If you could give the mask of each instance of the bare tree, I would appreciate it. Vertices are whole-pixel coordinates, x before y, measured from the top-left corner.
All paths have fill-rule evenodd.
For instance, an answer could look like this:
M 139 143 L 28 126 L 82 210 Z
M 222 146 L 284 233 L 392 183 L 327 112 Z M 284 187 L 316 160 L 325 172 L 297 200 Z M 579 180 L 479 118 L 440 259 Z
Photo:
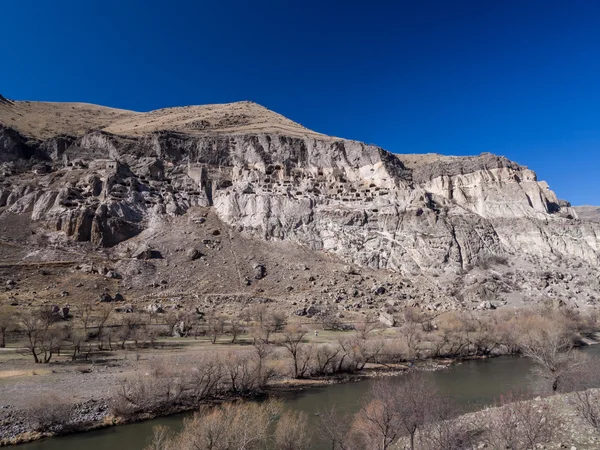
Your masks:
M 600 385 L 600 358 L 588 358 L 583 370 L 579 372 L 577 377 L 573 377 L 570 384 L 570 388 L 576 391 L 567 396 L 568 401 L 579 416 L 584 420 L 600 435 L 600 390 L 595 388 Z
M 259 340 L 260 341 L 255 340 L 253 344 L 255 354 L 257 358 L 257 368 L 258 374 L 257 374 L 260 379 L 267 379 L 267 369 L 266 364 L 269 358 L 273 352 L 273 349 L 271 345 Z
M 341 414 L 334 404 L 329 408 L 319 412 L 319 433 L 324 440 L 326 440 L 331 450 L 349 450 L 350 448 L 348 441 L 349 439 L 348 433 L 351 421 L 347 414 Z
M 100 350 L 104 339 L 104 333 L 106 325 L 112 313 L 112 308 L 108 305 L 101 305 L 96 311 L 94 318 L 94 323 L 97 328 L 97 337 L 99 344 Z
M 0 348 L 6 348 L 6 340 L 7 332 L 15 326 L 16 316 L 14 312 L 10 307 L 6 306 L 2 306 L 0 309 Z
M 153 428 L 153 434 L 151 443 L 143 450 L 173 450 L 173 436 L 171 431 L 168 427 L 159 425 Z
M 294 378 L 299 378 L 305 370 L 305 364 L 303 364 L 302 352 L 304 343 L 304 339 L 307 334 L 307 329 L 301 326 L 292 325 L 286 328 L 283 333 L 283 337 L 281 344 L 289 353 L 292 359 L 293 365 L 293 374 Z
M 269 311 L 267 305 L 262 304 L 256 306 L 251 310 L 250 315 L 256 323 L 255 339 L 259 339 L 268 344 L 272 334 L 282 331 L 286 323 L 285 316 L 281 313 Z
M 524 324 L 519 341 L 519 345 L 523 355 L 531 359 L 535 366 L 535 372 L 541 377 L 549 381 L 553 392 L 560 390 L 562 382 L 575 372 L 580 370 L 586 359 L 580 353 L 573 349 L 573 340 L 566 330 L 554 321 L 543 317 L 536 317 Z
M 416 372 L 407 374 L 405 379 L 400 383 L 387 380 L 375 382 L 366 405 L 357 414 L 354 428 L 358 438 L 368 442 L 373 442 L 377 449 L 383 450 L 388 449 L 397 438 L 403 434 L 409 435 L 410 449 L 414 450 L 416 433 L 427 424 L 440 419 L 446 403 L 438 395 L 434 386 L 427 382 L 422 373 Z
M 73 348 L 72 359 L 74 362 L 77 358 L 77 355 L 80 353 L 88 338 L 88 332 L 84 329 L 76 328 L 72 325 L 68 327 L 68 339 L 71 343 Z
M 240 320 L 236 318 L 232 318 L 230 322 L 230 326 L 229 328 L 232 338 L 231 343 L 234 344 L 236 343 L 238 336 L 244 332 L 244 328 L 241 321 Z
M 207 333 L 209 337 L 212 344 L 215 344 L 218 339 L 224 332 L 225 322 L 225 318 L 221 316 L 212 315 L 207 318 Z
M 49 363 L 55 353 L 59 352 L 61 345 L 67 336 L 67 332 L 65 328 L 54 324 L 50 314 L 48 314 L 48 309 L 41 309 L 43 310 L 33 311 L 28 314 L 21 315 L 20 321 L 20 326 L 26 337 L 26 341 L 25 348 L 27 353 L 32 355 L 35 363 Z
M 298 411 L 286 411 L 279 419 L 274 435 L 275 448 L 279 450 L 308 450 L 310 447 L 310 438 L 308 426 L 308 418 L 306 413 Z
M 93 325 L 95 309 L 95 304 L 91 301 L 87 300 L 82 302 L 77 310 L 77 318 L 80 320 L 85 332 L 87 333 L 92 325 Z
M 335 373 L 338 367 L 338 362 L 342 350 L 339 346 L 335 346 L 330 344 L 326 344 L 317 346 L 314 356 L 314 373 L 320 375 L 327 375 Z
M 212 397 L 220 390 L 225 376 L 225 372 L 222 361 L 217 358 L 213 355 L 201 355 L 199 359 L 194 362 L 189 378 L 190 389 L 195 398 L 199 401 Z
M 464 419 L 461 418 L 457 419 L 446 419 L 431 423 L 419 432 L 419 450 L 470 450 L 474 448 L 474 441 L 473 436 L 481 432 L 476 425 L 472 423 L 465 423 Z
M 492 447 L 499 450 L 509 448 L 513 450 L 532 450 L 542 445 L 550 443 L 554 437 L 559 424 L 556 413 L 551 405 L 546 401 L 527 401 L 520 397 L 510 394 L 500 397 L 499 408 L 490 411 L 489 424 L 490 431 L 489 442 Z
M 577 414 L 584 420 L 598 433 L 600 433 L 600 392 L 596 389 L 586 389 L 588 390 L 579 391 L 572 393 L 569 400 Z
M 135 335 L 135 331 L 139 328 L 143 326 L 141 318 L 138 314 L 132 313 L 125 314 L 121 317 L 120 324 L 118 330 L 118 336 L 121 342 L 120 346 L 123 351 L 127 342 L 134 337 L 139 341 L 139 335 Z
M 41 352 L 40 347 L 43 333 L 45 332 L 45 324 L 33 313 L 31 314 L 22 314 L 20 320 L 20 327 L 24 333 L 27 340 L 24 348 L 32 355 L 35 363 L 40 363 L 40 358 L 39 356 Z
M 35 404 L 28 411 L 27 418 L 35 430 L 41 432 L 61 432 L 72 422 L 75 411 L 72 404 L 69 403 L 62 398 L 55 395 L 42 395 Z
M 280 401 L 270 400 L 263 403 L 228 403 L 215 408 L 205 408 L 190 419 L 185 420 L 183 429 L 177 436 L 169 437 L 163 431 L 156 434 L 149 450 L 169 450 L 173 449 L 192 450 L 257 450 L 265 448 L 272 437 L 271 431 L 274 423 L 281 414 L 283 407 Z M 305 447 L 291 447 L 295 449 L 301 450 Z
M 367 314 L 364 318 L 355 325 L 355 330 L 357 338 L 364 341 L 370 338 L 374 330 L 376 330 L 379 323 L 377 319 L 371 314 Z

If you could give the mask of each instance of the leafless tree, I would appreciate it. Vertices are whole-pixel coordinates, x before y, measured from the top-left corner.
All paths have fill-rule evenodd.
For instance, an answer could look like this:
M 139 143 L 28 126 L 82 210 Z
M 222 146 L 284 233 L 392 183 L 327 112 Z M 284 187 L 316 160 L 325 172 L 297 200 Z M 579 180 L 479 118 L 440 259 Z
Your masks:
M 370 338 L 372 334 L 378 327 L 379 323 L 375 317 L 371 314 L 367 314 L 364 318 L 355 325 L 355 330 L 357 338 L 364 341 Z
M 318 375 L 327 375 L 335 373 L 336 371 L 342 350 L 338 345 L 324 344 L 317 347 L 314 353 L 314 372 Z
M 513 450 L 532 450 L 541 445 L 550 443 L 554 437 L 559 424 L 556 413 L 552 406 L 546 401 L 527 401 L 518 396 L 510 394 L 500 397 L 499 408 L 492 410 L 489 419 L 489 442 L 492 447 L 499 450 L 509 448 Z
M 554 321 L 541 316 L 523 324 L 519 344 L 522 354 L 531 359 L 535 366 L 535 372 L 541 377 L 549 381 L 553 393 L 560 390 L 562 382 L 575 372 L 580 370 L 586 359 L 580 353 L 573 349 L 573 341 L 567 330 Z
M 261 340 L 266 344 L 270 343 L 270 339 L 272 334 L 282 331 L 286 322 L 285 316 L 281 313 L 270 311 L 266 305 L 262 304 L 256 306 L 251 310 L 250 315 L 256 324 L 255 333 L 255 339 Z
M 158 360 L 153 363 L 150 373 L 146 376 L 137 376 L 125 379 L 119 384 L 112 402 L 111 408 L 114 415 L 127 417 L 144 412 L 160 412 L 168 410 L 171 406 L 181 398 L 184 392 L 184 387 L 182 378 L 176 371 L 172 370 L 168 363 Z
M 121 342 L 120 347 L 123 351 L 127 342 L 130 338 L 132 334 L 134 329 L 138 324 L 137 317 L 129 314 L 126 314 L 120 318 L 120 323 L 117 330 L 117 336 Z
M 319 412 L 319 420 L 318 424 L 320 436 L 327 442 L 331 450 L 350 450 L 349 441 L 349 430 L 351 419 L 347 414 L 343 414 L 339 412 L 335 405 L 330 406 L 332 407 Z
M 460 419 L 446 419 L 429 424 L 419 432 L 419 450 L 471 450 L 474 446 L 474 435 L 479 433 L 477 426 Z
M 244 328 L 241 321 L 240 320 L 236 318 L 232 318 L 230 322 L 230 325 L 229 330 L 231 334 L 232 338 L 231 343 L 234 344 L 236 343 L 238 336 L 244 332 Z
M 214 315 L 210 315 L 206 320 L 207 326 L 207 333 L 209 337 L 212 344 L 215 344 L 218 339 L 224 332 L 225 322 L 225 318 L 221 316 Z
M 74 414 L 74 409 L 72 405 L 57 395 L 52 395 L 42 394 L 33 407 L 28 410 L 27 418 L 35 430 L 41 432 L 61 432 L 72 422 Z
M 76 317 L 79 319 L 84 330 L 87 333 L 93 324 L 95 311 L 95 305 L 92 301 L 84 300 L 77 309 Z
M 101 305 L 96 311 L 94 318 L 94 323 L 97 328 L 97 338 L 101 349 L 104 338 L 104 334 L 106 325 L 112 313 L 112 308 L 108 305 Z
M 269 400 L 263 403 L 228 403 L 212 409 L 205 408 L 191 418 L 185 421 L 182 431 L 176 436 L 172 437 L 166 436 L 164 432 L 158 432 L 149 449 L 154 450 L 259 450 L 265 448 L 272 437 L 271 431 L 275 422 L 281 415 L 283 407 L 280 401 Z
M 272 346 L 260 340 L 255 340 L 253 343 L 254 352 L 256 356 L 257 360 L 257 374 L 260 379 L 268 379 L 268 374 L 266 365 L 269 358 L 273 352 Z
M 342 355 L 338 361 L 338 372 L 343 371 L 344 367 L 353 372 L 364 369 L 367 363 L 374 362 L 385 346 L 385 341 L 381 339 L 375 340 L 372 339 L 368 340 L 361 339 L 355 336 L 350 338 L 342 339 L 337 340 L 342 351 Z
M 10 307 L 6 306 L 2 306 L 0 309 L 0 348 L 6 348 L 6 340 L 7 332 L 12 329 L 15 325 L 16 320 L 16 316 L 14 312 Z
M 293 325 L 286 328 L 283 333 L 281 344 L 289 353 L 292 359 L 293 367 L 293 374 L 294 378 L 299 378 L 305 372 L 306 364 L 304 364 L 303 353 L 304 340 L 307 333 L 307 329 L 301 326 Z
M 579 372 L 576 377 L 573 377 L 569 384 L 570 389 L 575 391 L 570 394 L 567 398 L 569 402 L 577 414 L 584 420 L 600 435 L 600 392 L 597 388 L 600 384 L 600 359 L 596 357 L 588 357 L 583 369 Z
M 308 426 L 308 418 L 306 413 L 298 411 L 286 411 L 278 420 L 276 429 L 274 435 L 275 448 L 279 450 L 308 450 L 310 447 L 310 436 Z
M 73 361 L 77 359 L 77 355 L 80 354 L 85 345 L 88 338 L 88 334 L 86 330 L 81 328 L 76 328 L 71 325 L 68 329 L 68 339 L 71 343 L 73 348 L 72 359 Z M 91 352 L 91 343 L 89 348 Z
M 171 431 L 168 427 L 159 425 L 153 428 L 153 434 L 151 443 L 143 450 L 174 450 L 173 443 L 173 435 Z
M 25 346 L 27 353 L 32 355 L 35 363 L 49 363 L 55 353 L 59 352 L 61 345 L 66 338 L 67 334 L 66 329 L 58 325 L 54 325 L 47 314 L 47 309 L 35 311 L 22 315 L 20 319 L 20 325 L 27 339 Z
M 600 392 L 596 389 L 588 389 L 581 391 L 577 391 L 571 394 L 569 400 L 577 414 L 584 420 L 598 433 L 600 433 Z
M 215 355 L 201 355 L 194 363 L 189 375 L 189 385 L 193 396 L 199 401 L 212 397 L 220 390 L 225 376 L 225 372 L 222 361 L 215 357 Z
M 368 398 L 368 402 L 356 415 L 354 431 L 358 439 L 373 443 L 374 447 L 380 450 L 386 450 L 403 434 L 409 435 L 410 449 L 414 450 L 416 433 L 427 424 L 440 419 L 445 403 L 438 395 L 434 386 L 427 382 L 422 373 L 417 372 L 407 374 L 405 379 L 400 383 L 387 380 L 375 382 Z

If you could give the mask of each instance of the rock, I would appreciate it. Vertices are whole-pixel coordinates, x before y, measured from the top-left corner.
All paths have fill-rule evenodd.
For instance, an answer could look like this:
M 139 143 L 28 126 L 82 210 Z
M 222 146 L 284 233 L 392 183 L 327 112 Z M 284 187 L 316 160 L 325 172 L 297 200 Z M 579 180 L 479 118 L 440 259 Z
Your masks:
M 193 261 L 201 257 L 202 255 L 202 253 L 198 250 L 195 248 L 191 248 L 187 250 L 186 253 L 187 258 L 191 261 Z
M 114 301 L 120 302 L 125 300 L 123 295 L 121 293 L 117 292 L 114 297 Z
M 255 263 L 254 268 L 255 273 L 254 278 L 258 280 L 262 279 L 267 275 L 266 268 L 263 264 L 256 264 Z
M 114 271 L 108 271 L 105 276 L 108 278 L 113 279 L 122 279 L 122 277 L 118 272 Z
M 482 310 L 494 310 L 496 309 L 496 305 L 493 303 L 489 301 L 483 301 L 478 305 L 477 309 Z
M 102 303 L 109 303 L 114 301 L 114 300 L 111 295 L 108 294 L 108 293 L 104 293 L 100 295 L 99 301 Z
M 312 317 L 321 313 L 320 309 L 313 305 L 312 305 L 305 309 L 305 315 L 308 317 Z
M 525 293 L 536 301 L 547 296 L 556 302 L 570 298 L 568 307 L 578 308 L 589 302 L 587 295 L 598 291 L 597 277 L 585 277 L 594 286 L 575 286 L 585 270 L 595 273 L 600 265 L 600 227 L 597 208 L 576 209 L 561 199 L 528 168 L 500 156 L 488 154 L 466 157 L 394 154 L 374 145 L 320 135 L 253 103 L 173 108 L 134 116 L 129 112 L 100 108 L 91 116 L 62 104 L 14 102 L 0 109 L 0 126 L 0 207 L 5 215 L 32 221 L 25 240 L 15 237 L 35 260 L 51 262 L 57 237 L 42 246 L 38 228 L 62 233 L 75 242 L 89 243 L 90 261 L 107 260 L 102 247 L 116 247 L 117 252 L 148 263 L 143 270 L 166 270 L 154 259 L 163 256 L 150 246 L 160 246 L 168 260 L 173 243 L 186 249 L 202 239 L 210 250 L 245 253 L 245 245 L 259 240 L 290 247 L 287 255 L 246 255 L 241 261 L 262 261 L 250 275 L 243 269 L 237 278 L 264 279 L 269 267 L 268 282 L 258 283 L 266 290 L 274 288 L 289 268 L 275 269 L 277 263 L 310 266 L 314 277 L 308 282 L 329 287 L 331 278 L 340 284 L 361 278 L 362 285 L 348 290 L 344 297 L 356 296 L 353 308 L 378 309 L 381 295 L 391 292 L 401 301 L 417 298 L 431 310 L 440 311 L 452 307 L 469 308 L 490 299 L 481 309 L 499 306 L 505 292 Z M 130 283 L 145 287 L 163 274 L 136 277 L 137 262 L 124 257 L 117 267 Z M 167 260 L 173 275 L 165 289 L 190 290 L 196 279 Z M 365 282 L 361 274 L 370 275 L 376 270 L 412 279 L 414 285 L 397 290 L 382 282 L 382 272 Z M 212 261 L 205 272 L 207 284 L 226 289 L 219 261 Z M 480 275 L 481 283 L 461 284 L 470 271 Z M 550 273 L 542 294 L 536 283 L 543 271 Z M 443 293 L 445 282 L 456 283 L 456 296 Z M 303 250 L 301 259 L 291 262 L 285 258 L 294 253 L 292 246 Z M 137 235 L 139 246 L 132 252 L 124 242 Z M 509 267 L 519 276 L 530 280 L 507 279 Z M 293 284 L 294 293 L 315 288 Z M 373 299 L 361 298 L 374 283 Z M 86 273 L 95 273 L 91 264 L 79 268 Z M 540 273 L 522 274 L 530 266 Z M 495 270 L 500 280 L 486 275 Z M 330 288 L 331 299 L 341 296 Z M 15 227 L 6 234 L 23 231 Z
M 153 313 L 164 313 L 164 309 L 162 305 L 158 304 L 150 304 L 152 305 L 148 305 L 147 310 L 148 312 Z
M 390 327 L 394 327 L 396 325 L 396 321 L 393 315 L 389 314 L 385 312 L 381 312 L 379 316 L 379 321 L 383 324 Z
M 138 246 L 136 250 L 132 253 L 132 257 L 136 259 L 142 260 L 146 260 L 154 258 L 153 257 L 152 249 L 146 244 L 141 244 L 143 245 Z
M 386 290 L 387 289 L 383 286 L 374 286 L 372 292 L 376 295 L 381 295 L 385 294 Z

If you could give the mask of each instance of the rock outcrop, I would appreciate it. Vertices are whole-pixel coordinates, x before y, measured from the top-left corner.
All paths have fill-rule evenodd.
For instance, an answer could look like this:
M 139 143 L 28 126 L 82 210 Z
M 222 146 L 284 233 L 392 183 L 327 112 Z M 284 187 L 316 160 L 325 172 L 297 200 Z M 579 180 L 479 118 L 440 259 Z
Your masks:
M 115 246 L 171 217 L 181 216 L 194 207 L 209 207 L 232 229 L 263 240 L 292 242 L 309 249 L 328 253 L 358 266 L 408 273 L 458 273 L 494 255 L 531 259 L 546 265 L 563 259 L 597 267 L 600 263 L 600 225 L 578 217 L 581 213 L 559 198 L 530 169 L 491 153 L 472 157 L 450 157 L 439 155 L 396 155 L 378 147 L 318 134 L 251 102 L 181 108 L 138 113 L 80 104 L 52 104 L 4 101 L 0 103 L 0 204 L 5 214 L 29 215 L 37 223 L 99 248 Z M 55 122 L 47 118 L 48 112 L 61 113 Z M 151 252 L 148 248 L 138 257 L 149 260 Z M 39 125 L 38 117 L 43 116 L 44 128 Z

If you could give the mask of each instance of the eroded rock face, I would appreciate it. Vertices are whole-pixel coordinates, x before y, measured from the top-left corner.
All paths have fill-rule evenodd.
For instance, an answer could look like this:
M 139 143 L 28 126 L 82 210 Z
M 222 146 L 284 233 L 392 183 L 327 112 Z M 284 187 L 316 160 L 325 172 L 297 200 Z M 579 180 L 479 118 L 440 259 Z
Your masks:
M 538 182 L 534 172 L 504 158 L 488 154 L 467 158 L 445 157 L 438 155 L 395 155 L 377 147 L 303 131 L 278 118 L 290 135 L 281 134 L 277 128 L 258 129 L 246 104 L 243 120 L 229 119 L 191 132 L 155 130 L 127 135 L 113 133 L 132 129 L 128 122 L 88 132 L 78 136 L 57 136 L 42 140 L 27 139 L 14 130 L 0 129 L 0 161 L 4 161 L 4 174 L 0 179 L 0 204 L 14 214 L 31 214 L 32 218 L 79 241 L 88 241 L 97 246 L 110 247 L 130 238 L 164 218 L 183 215 L 191 206 L 211 206 L 228 225 L 263 239 L 292 241 L 309 248 L 329 252 L 357 265 L 402 271 L 461 270 L 481 259 L 493 254 L 523 254 L 550 259 L 560 257 L 578 259 L 593 265 L 599 265 L 600 245 L 600 226 L 591 222 L 582 223 L 567 202 L 560 201 L 544 182 Z M 49 166 L 48 170 L 29 170 L 43 159 Z M 136 114 L 127 120 L 139 120 Z

